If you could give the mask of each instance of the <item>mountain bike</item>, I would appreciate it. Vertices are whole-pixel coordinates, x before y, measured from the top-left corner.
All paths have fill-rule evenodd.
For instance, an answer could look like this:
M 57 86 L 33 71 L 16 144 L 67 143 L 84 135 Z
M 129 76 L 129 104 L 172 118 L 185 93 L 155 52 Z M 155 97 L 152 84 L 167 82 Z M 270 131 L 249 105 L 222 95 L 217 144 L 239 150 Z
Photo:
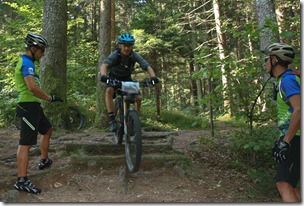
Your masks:
M 117 123 L 117 130 L 115 131 L 113 136 L 114 144 L 122 144 L 123 138 L 124 136 L 125 144 L 125 154 L 127 167 L 130 173 L 134 173 L 138 171 L 141 162 L 142 152 L 142 136 L 141 125 L 139 115 L 137 111 L 135 110 L 134 105 L 136 101 L 136 96 L 140 94 L 139 87 L 147 87 L 155 85 L 151 80 L 126 82 L 127 81 L 121 81 L 114 79 L 108 79 L 108 83 L 114 87 L 118 87 L 120 88 L 115 90 L 116 96 L 114 100 L 114 111 L 115 119 Z
M 68 106 L 69 119 L 70 123 L 72 129 L 81 129 L 83 125 L 83 122 L 84 118 L 82 113 L 74 106 Z M 17 114 L 17 112 L 15 112 L 13 123 L 18 130 L 20 130 L 20 123 L 21 119 L 20 118 Z

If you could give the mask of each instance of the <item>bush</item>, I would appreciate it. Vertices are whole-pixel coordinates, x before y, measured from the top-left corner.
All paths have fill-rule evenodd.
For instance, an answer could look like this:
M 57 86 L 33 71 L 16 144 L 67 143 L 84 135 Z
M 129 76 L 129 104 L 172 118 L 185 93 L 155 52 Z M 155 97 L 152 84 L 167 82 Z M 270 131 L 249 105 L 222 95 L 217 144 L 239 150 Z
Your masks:
M 0 109 L 1 110 L 0 117 L 0 127 L 5 127 L 9 126 L 13 124 L 13 120 L 16 108 L 16 99 L 10 98 L 0 95 L 1 100 Z
M 254 128 L 252 132 L 247 129 L 242 129 L 236 132 L 232 135 L 230 137 L 229 151 L 234 158 L 240 162 L 233 162 L 234 166 L 242 164 L 248 166 L 255 168 L 264 167 L 274 167 L 274 162 L 271 155 L 271 150 L 273 146 L 275 140 L 278 136 L 278 130 L 270 126 L 260 126 L 262 127 Z

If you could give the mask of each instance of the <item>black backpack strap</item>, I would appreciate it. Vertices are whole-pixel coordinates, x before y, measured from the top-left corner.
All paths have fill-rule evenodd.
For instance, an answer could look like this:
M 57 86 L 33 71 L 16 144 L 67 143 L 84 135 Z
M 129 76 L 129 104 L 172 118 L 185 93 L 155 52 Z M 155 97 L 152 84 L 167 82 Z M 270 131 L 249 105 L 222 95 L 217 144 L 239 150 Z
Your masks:
M 283 93 L 281 86 L 282 81 L 285 76 L 284 76 L 279 83 L 278 87 L 278 91 L 281 98 L 290 108 L 291 106 L 291 105 L 288 98 L 286 97 L 285 93 Z

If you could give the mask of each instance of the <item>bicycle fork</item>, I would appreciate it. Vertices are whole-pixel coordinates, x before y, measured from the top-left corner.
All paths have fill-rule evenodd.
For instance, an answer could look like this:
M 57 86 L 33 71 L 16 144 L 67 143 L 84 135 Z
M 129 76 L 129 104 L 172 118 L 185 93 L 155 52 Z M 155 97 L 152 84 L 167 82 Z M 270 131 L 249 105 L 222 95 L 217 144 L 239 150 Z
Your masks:
M 126 117 L 127 119 L 126 114 L 126 110 L 124 113 L 124 138 L 126 141 L 127 131 L 127 122 Z
M 128 113 L 130 110 L 134 110 L 134 108 L 130 108 L 130 103 L 124 102 L 124 106 L 123 104 L 124 108 L 124 136 L 126 141 L 126 137 L 128 133 Z

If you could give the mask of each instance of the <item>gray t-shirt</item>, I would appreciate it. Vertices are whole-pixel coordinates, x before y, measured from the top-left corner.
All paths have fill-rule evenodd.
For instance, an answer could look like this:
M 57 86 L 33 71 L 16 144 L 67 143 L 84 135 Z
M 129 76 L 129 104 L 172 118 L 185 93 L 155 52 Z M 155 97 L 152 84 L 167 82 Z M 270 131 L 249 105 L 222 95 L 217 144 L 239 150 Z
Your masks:
M 130 79 L 131 77 L 132 71 L 133 73 L 135 63 L 137 62 L 143 70 L 147 70 L 147 67 L 151 65 L 140 55 L 136 52 L 132 51 L 130 55 L 126 56 L 122 56 L 120 53 L 120 50 L 116 49 L 118 50 L 113 51 L 104 61 L 103 63 L 108 64 L 110 73 L 109 76 L 121 80 Z

